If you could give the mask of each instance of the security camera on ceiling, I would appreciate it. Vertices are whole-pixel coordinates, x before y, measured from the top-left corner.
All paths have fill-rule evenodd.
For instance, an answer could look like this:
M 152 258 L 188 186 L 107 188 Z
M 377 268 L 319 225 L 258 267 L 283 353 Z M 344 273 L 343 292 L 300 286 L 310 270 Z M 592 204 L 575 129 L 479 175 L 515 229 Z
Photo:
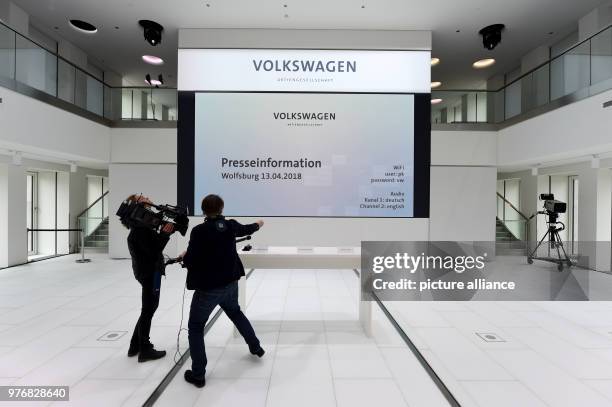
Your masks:
M 163 26 L 153 21 L 149 20 L 140 20 L 139 22 L 140 26 L 142 26 L 144 30 L 144 38 L 150 45 L 155 46 L 161 43 L 162 37 Z
M 484 47 L 489 50 L 493 50 L 502 40 L 502 32 L 505 28 L 505 24 L 495 24 L 486 27 L 480 30 L 478 34 L 482 35 Z

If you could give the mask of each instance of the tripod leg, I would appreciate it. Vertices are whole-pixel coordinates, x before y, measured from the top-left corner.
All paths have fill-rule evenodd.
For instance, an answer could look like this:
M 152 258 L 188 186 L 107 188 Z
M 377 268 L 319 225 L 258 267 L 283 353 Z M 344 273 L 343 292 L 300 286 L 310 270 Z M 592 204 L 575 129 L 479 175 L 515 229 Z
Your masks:
M 550 231 L 549 229 L 546 233 L 536 246 L 534 250 L 528 255 L 528 261 L 533 258 L 537 251 L 540 247 L 545 239 L 549 236 Z
M 557 238 L 563 252 L 565 260 L 566 260 L 568 266 L 572 266 L 572 262 L 564 247 L 563 243 L 557 231 Z

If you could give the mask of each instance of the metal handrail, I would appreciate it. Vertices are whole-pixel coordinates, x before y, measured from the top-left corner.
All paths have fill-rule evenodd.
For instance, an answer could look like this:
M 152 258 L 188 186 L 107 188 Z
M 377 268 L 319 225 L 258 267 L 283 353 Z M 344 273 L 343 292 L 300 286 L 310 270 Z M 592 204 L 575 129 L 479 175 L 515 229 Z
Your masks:
M 524 220 L 529 220 L 529 217 L 526 216 L 509 201 L 503 196 L 500 193 L 496 192 L 497 196 L 503 200 L 506 203 L 520 215 L 523 219 Z
M 27 233 L 32 232 L 80 232 L 80 243 L 81 241 L 80 248 L 81 258 L 76 260 L 77 263 L 88 263 L 92 260 L 85 258 L 85 244 L 84 246 L 85 237 L 84 228 L 67 228 L 63 229 L 51 228 L 27 228 Z M 57 249 L 56 252 L 57 255 Z
M 107 191 L 104 193 L 91 204 L 84 210 L 76 216 L 76 218 L 80 218 L 96 204 L 101 200 L 107 195 L 108 195 L 109 191 Z M 104 218 L 106 217 L 101 217 Z
M 27 232 L 81 232 L 84 230 L 79 228 L 59 229 L 55 229 L 49 228 L 45 229 L 37 228 L 27 228 Z

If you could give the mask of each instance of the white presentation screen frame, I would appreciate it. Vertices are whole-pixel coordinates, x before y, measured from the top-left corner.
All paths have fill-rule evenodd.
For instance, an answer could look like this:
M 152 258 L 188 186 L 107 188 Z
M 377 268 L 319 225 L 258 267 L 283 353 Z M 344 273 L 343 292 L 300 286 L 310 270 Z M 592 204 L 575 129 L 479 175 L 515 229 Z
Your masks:
M 414 153 L 413 218 L 429 218 L 429 208 L 431 137 L 431 87 L 431 52 L 427 50 L 343 50 L 291 49 L 178 49 L 178 103 L 181 116 L 178 123 L 178 203 L 187 206 L 194 213 L 194 203 L 195 167 L 194 163 L 195 143 L 195 98 L 197 93 L 282 93 L 407 94 L 414 95 Z M 311 216 L 284 216 L 293 218 L 306 217 L 326 217 L 315 214 Z
M 178 49 L 178 91 L 207 91 L 340 92 L 402 93 L 430 93 L 431 80 L 430 51 L 311 50 L 260 49 Z

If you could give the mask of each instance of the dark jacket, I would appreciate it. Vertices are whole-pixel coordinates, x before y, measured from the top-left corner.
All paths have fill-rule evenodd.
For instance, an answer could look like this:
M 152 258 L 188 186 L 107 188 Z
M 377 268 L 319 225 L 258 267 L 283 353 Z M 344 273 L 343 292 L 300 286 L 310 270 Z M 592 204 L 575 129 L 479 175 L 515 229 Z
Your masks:
M 188 268 L 187 279 L 187 288 L 191 290 L 207 290 L 227 285 L 245 275 L 243 265 L 236 250 L 236 238 L 252 234 L 260 229 L 258 224 L 243 225 L 234 220 L 227 220 L 221 216 L 206 219 L 203 223 L 194 227 L 191 233 L 187 251 L 183 259 L 183 264 Z
M 130 229 L 127 241 L 130 254 L 132 258 L 132 266 L 134 274 L 137 280 L 153 275 L 157 272 L 164 274 L 165 267 L 164 264 L 163 251 L 169 240 L 170 236 L 165 233 L 158 233 L 151 229 L 140 227 L 134 227 Z

